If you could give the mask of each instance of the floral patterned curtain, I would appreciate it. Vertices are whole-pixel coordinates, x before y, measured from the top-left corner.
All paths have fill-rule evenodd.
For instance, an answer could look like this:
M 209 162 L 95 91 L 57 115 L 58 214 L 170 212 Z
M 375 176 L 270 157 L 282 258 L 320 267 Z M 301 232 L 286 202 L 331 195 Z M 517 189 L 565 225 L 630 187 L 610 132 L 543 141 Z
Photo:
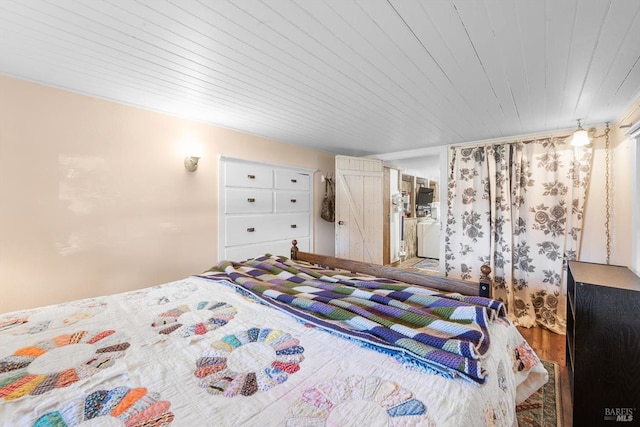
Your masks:
M 566 138 L 549 138 L 528 143 L 518 142 L 469 148 L 452 148 L 450 152 L 445 249 L 445 270 L 447 275 L 468 280 L 478 280 L 482 264 L 491 265 L 493 278 L 492 297 L 505 302 L 509 314 L 516 324 L 528 327 L 537 324 L 559 333 L 565 330 L 566 285 L 565 281 L 566 261 L 577 258 L 585 203 L 591 169 L 592 149 L 588 147 L 571 147 Z

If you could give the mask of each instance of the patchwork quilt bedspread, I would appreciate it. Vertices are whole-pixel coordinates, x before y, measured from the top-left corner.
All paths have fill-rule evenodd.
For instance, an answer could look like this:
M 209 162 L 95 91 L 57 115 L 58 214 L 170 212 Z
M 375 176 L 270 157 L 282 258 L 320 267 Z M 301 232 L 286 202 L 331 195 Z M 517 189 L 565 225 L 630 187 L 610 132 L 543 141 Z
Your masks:
M 305 264 L 296 263 L 285 257 L 267 255 L 241 262 L 223 261 L 209 271 L 211 279 L 218 273 L 236 283 L 239 290 L 244 291 L 258 299 L 305 321 L 395 355 L 409 363 L 452 377 L 460 376 L 482 384 L 486 377 L 481 360 L 491 344 L 487 328 L 489 319 L 507 315 L 501 302 L 483 297 L 441 293 L 429 289 L 400 282 L 390 279 L 350 274 L 333 270 L 325 270 Z
M 195 277 L 131 292 L 0 315 L 0 426 L 59 426 L 96 425 L 157 426 L 437 426 L 516 426 L 515 406 L 547 381 L 547 372 L 512 323 L 500 316 L 488 316 L 484 331 L 491 345 L 476 356 L 484 371 L 482 383 L 460 376 L 451 377 L 398 357 L 393 351 L 382 351 L 373 343 L 333 331 L 324 324 L 278 308 L 240 286 L 226 274 L 212 274 L 205 277 Z

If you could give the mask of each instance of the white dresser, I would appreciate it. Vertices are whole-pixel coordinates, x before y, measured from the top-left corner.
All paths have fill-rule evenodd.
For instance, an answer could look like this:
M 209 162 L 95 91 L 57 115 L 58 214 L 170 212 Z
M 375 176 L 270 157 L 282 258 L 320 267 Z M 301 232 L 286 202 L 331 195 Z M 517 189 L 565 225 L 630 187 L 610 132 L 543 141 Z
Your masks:
M 292 240 L 296 238 L 300 251 L 311 251 L 313 235 L 313 187 L 312 182 L 313 170 L 262 163 L 222 157 L 219 164 L 220 178 L 219 258 L 234 261 L 241 261 L 268 253 L 289 256 Z

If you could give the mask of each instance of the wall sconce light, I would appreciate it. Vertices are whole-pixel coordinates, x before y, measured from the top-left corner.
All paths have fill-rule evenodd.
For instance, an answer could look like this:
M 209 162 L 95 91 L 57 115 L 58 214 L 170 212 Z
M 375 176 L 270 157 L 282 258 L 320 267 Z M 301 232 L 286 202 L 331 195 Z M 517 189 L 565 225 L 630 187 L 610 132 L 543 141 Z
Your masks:
M 187 170 L 191 172 L 197 171 L 198 163 L 200 157 L 192 156 L 186 156 L 184 160 L 184 165 Z
M 584 130 L 581 125 L 581 121 L 582 120 L 578 119 L 578 129 L 574 133 L 571 142 L 571 146 L 584 146 L 589 145 L 590 141 L 587 130 Z

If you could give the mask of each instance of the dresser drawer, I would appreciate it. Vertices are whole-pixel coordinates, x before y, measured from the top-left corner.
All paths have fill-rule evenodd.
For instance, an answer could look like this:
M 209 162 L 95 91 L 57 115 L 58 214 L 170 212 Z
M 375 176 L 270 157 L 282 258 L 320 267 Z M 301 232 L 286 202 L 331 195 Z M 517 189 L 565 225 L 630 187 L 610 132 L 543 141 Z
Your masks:
M 309 232 L 309 217 L 307 213 L 301 214 L 261 215 L 233 216 L 225 218 L 226 228 L 226 246 L 242 245 L 269 241 L 300 236 L 308 236 Z
M 233 261 L 242 261 L 267 254 L 290 257 L 291 240 L 278 240 L 280 241 L 275 241 L 250 245 L 237 246 L 226 248 L 222 259 Z M 309 238 L 299 238 L 297 241 L 297 246 L 300 251 L 307 252 L 311 251 Z
M 275 189 L 294 190 L 309 190 L 310 178 L 309 174 L 304 174 L 296 172 L 283 170 L 275 170 Z
M 225 165 L 225 185 L 228 187 L 242 187 L 265 188 L 273 188 L 273 177 L 274 171 L 271 167 L 260 165 L 231 162 L 227 162 Z
M 274 226 L 278 231 L 278 238 L 292 238 L 302 236 L 307 236 L 310 234 L 309 217 L 309 213 L 295 213 L 291 214 L 280 214 L 274 216 Z
M 275 196 L 275 212 L 309 212 L 309 192 L 283 191 L 276 191 Z
M 269 213 L 273 211 L 273 192 L 270 190 L 264 189 L 227 188 L 225 191 L 226 204 L 225 205 L 225 213 Z
M 263 216 L 260 215 L 254 216 L 234 216 L 225 218 L 226 228 L 226 246 L 241 245 L 263 242 L 279 238 L 277 231 L 275 230 L 272 222 Z

